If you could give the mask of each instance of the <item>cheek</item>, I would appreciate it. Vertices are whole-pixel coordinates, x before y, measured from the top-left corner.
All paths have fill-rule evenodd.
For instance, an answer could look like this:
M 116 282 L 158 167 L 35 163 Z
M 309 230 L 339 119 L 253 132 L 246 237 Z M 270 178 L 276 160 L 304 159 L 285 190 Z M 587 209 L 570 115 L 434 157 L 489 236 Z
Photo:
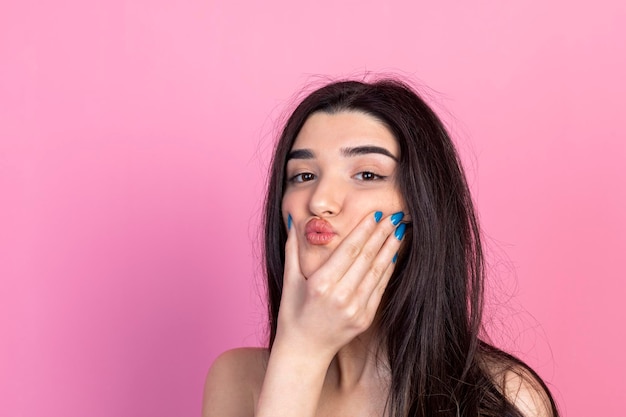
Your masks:
M 297 213 L 307 209 L 308 196 L 305 190 L 299 189 L 291 189 L 286 191 L 282 199 L 281 206 L 282 213 L 284 218 L 286 219 L 288 214 L 290 214 L 293 216 Z
M 281 207 L 283 211 L 284 212 L 285 212 L 290 208 L 293 206 L 294 201 L 295 197 L 294 192 L 293 190 L 288 188 L 289 189 L 286 189 L 283 195 L 281 202 Z
M 370 211 L 382 211 L 385 216 L 400 211 L 405 211 L 406 204 L 398 191 L 392 190 L 381 190 L 376 193 L 360 193 L 355 195 L 351 202 L 354 211 L 361 211 L 364 215 Z
M 391 190 L 390 190 L 386 198 L 387 204 L 389 205 L 389 209 L 395 212 L 400 211 L 404 211 L 406 215 L 406 205 L 405 200 L 402 195 L 400 191 L 395 187 Z
M 292 199 L 287 195 L 286 194 L 283 198 L 281 205 L 281 212 L 283 219 L 285 223 L 286 224 L 288 217 L 291 214 L 293 217 L 293 208 L 294 210 Z

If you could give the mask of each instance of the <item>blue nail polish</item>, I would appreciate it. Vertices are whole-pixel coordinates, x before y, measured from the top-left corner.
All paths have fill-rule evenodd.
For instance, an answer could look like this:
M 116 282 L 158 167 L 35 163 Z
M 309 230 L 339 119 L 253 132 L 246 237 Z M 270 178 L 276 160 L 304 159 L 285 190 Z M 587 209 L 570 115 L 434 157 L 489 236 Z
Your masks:
M 403 223 L 396 228 L 395 232 L 395 236 L 398 240 L 402 240 L 403 237 L 405 233 L 406 225 L 407 224 Z
M 398 256 L 398 252 L 396 252 L 392 260 L 392 263 L 396 263 Z
M 375 212 L 374 216 L 377 223 L 381 220 L 383 213 L 380 211 L 376 211 L 378 212 Z
M 290 230 L 292 223 L 292 218 L 290 214 L 288 216 L 288 230 Z
M 397 212 L 390 217 L 391 223 L 394 225 L 398 225 L 404 216 L 404 213 L 402 212 Z

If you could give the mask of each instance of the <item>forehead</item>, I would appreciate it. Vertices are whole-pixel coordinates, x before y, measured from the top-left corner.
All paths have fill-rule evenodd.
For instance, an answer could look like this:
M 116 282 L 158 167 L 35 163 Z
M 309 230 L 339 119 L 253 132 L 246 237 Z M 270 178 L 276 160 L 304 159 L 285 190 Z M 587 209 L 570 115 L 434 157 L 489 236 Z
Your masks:
M 375 117 L 361 112 L 351 111 L 344 111 L 334 114 L 322 112 L 313 113 L 306 121 L 295 140 L 292 149 L 319 149 L 328 150 L 339 148 L 369 145 L 381 146 L 389 150 L 395 156 L 399 156 L 399 147 L 397 141 L 387 126 Z

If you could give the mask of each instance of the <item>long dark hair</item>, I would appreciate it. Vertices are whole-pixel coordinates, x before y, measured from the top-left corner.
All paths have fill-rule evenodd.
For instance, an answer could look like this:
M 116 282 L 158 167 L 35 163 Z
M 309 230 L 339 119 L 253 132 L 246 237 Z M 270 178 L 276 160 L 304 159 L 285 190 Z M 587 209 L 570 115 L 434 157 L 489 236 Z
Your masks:
M 316 112 L 358 111 L 373 116 L 388 127 L 400 145 L 400 157 L 397 169 L 398 186 L 405 200 L 406 210 L 412 221 L 393 276 L 384 294 L 377 320 L 391 373 L 391 384 L 387 409 L 390 416 L 522 416 L 521 412 L 506 398 L 502 381 L 495 375 L 493 363 L 500 369 L 514 369 L 546 394 L 547 405 L 557 417 L 556 407 L 545 385 L 533 371 L 519 360 L 480 340 L 484 271 L 484 263 L 478 224 L 470 193 L 457 152 L 443 124 L 429 106 L 405 83 L 390 78 L 372 82 L 350 81 L 333 82 L 309 94 L 297 107 L 288 119 L 277 144 L 272 162 L 265 205 L 264 229 L 265 237 L 264 249 L 269 309 L 269 348 L 274 341 L 282 289 L 286 232 L 281 211 L 287 156 L 301 128 L 309 116 Z

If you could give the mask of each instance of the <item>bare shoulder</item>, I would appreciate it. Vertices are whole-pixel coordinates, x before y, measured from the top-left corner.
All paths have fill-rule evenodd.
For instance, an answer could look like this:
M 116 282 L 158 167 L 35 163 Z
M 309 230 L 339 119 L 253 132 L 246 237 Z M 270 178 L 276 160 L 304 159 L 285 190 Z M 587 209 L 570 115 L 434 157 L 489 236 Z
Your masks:
M 546 387 L 534 374 L 522 367 L 517 367 L 507 371 L 502 375 L 503 387 L 503 391 L 510 402 L 514 404 L 522 413 L 525 417 L 556 417 L 553 412 L 552 401 Z
M 255 406 L 263 380 L 269 356 L 267 349 L 257 348 L 240 348 L 223 352 L 213 363 L 209 371 L 205 382 L 203 404 L 203 417 L 253 416 Z
M 500 361 L 491 358 L 484 361 L 492 377 L 493 381 L 510 403 L 514 404 L 525 417 L 557 417 L 558 415 L 552 398 L 546 385 L 534 371 L 522 363 L 520 363 L 515 359 Z

